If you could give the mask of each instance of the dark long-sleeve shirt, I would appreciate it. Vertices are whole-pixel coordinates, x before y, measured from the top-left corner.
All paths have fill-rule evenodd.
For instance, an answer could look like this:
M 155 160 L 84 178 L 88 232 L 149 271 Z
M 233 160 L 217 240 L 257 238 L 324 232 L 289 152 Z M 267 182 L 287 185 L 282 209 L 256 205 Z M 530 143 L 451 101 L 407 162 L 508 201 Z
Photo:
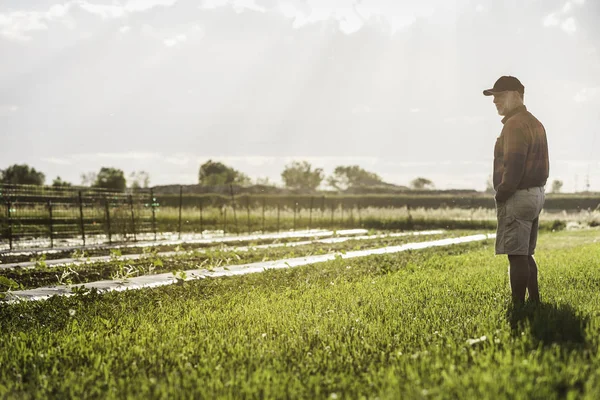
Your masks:
M 549 162 L 547 138 L 545 128 L 523 105 L 513 110 L 502 119 L 504 126 L 494 148 L 494 166 L 493 181 L 497 202 L 504 202 L 519 189 L 546 185 L 549 174 Z

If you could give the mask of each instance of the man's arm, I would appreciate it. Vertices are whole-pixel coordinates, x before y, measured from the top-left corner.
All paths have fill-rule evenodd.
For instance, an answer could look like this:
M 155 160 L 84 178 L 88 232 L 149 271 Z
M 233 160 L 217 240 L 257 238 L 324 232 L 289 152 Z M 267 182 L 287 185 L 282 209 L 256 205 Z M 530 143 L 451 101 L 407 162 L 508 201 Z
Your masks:
M 502 181 L 498 187 L 495 198 L 497 202 L 504 202 L 515 193 L 525 171 L 525 163 L 529 145 L 525 133 L 521 127 L 508 127 L 505 132 L 503 153 L 504 151 L 504 172 L 502 177 Z

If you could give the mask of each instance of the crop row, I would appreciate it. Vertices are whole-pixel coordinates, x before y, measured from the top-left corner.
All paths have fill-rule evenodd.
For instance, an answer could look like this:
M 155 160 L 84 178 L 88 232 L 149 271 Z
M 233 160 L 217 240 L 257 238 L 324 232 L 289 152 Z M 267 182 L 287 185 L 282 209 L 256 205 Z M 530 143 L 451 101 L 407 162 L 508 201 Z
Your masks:
M 306 243 L 297 247 L 293 242 L 288 245 L 279 247 L 232 247 L 222 246 L 204 249 L 182 250 L 175 255 L 165 256 L 158 253 L 156 249 L 148 248 L 141 258 L 133 260 L 122 259 L 120 251 L 113 251 L 109 261 L 93 262 L 73 265 L 47 266 L 43 258 L 38 259 L 34 268 L 20 268 L 0 270 L 0 279 L 5 278 L 0 284 L 0 289 L 8 290 L 27 289 L 44 286 L 59 285 L 73 285 L 106 279 L 123 280 L 137 276 L 203 268 L 209 270 L 220 267 L 298 257 L 394 246 L 411 242 L 417 242 L 468 235 L 471 231 L 454 231 L 441 234 L 416 236 L 375 238 L 358 240 L 350 238 L 346 242 L 334 243 Z M 86 262 L 84 257 L 81 261 Z

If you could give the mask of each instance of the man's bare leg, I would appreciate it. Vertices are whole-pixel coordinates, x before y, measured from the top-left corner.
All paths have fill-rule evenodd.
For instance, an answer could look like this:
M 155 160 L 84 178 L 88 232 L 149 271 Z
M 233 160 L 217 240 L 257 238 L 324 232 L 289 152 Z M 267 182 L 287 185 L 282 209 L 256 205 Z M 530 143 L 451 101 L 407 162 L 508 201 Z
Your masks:
M 538 282 L 538 270 L 537 265 L 533 257 L 531 254 L 528 258 L 529 271 L 529 275 L 527 283 L 527 289 L 529 296 L 529 301 L 536 302 L 534 303 L 539 303 L 540 300 Z
M 509 255 L 508 257 L 510 265 L 510 281 L 512 292 L 513 302 L 516 304 L 520 304 L 524 303 L 529 277 L 529 261 L 528 256 L 516 255 Z

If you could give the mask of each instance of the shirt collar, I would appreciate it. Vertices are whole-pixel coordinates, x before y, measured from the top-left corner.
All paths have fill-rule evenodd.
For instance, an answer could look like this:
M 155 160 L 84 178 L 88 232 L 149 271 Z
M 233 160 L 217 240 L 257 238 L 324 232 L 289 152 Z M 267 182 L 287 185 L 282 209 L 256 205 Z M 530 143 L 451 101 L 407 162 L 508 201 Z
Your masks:
M 513 116 L 523 111 L 527 111 L 527 109 L 525 105 L 522 105 L 517 107 L 511 111 L 501 120 L 503 124 L 504 124 Z

